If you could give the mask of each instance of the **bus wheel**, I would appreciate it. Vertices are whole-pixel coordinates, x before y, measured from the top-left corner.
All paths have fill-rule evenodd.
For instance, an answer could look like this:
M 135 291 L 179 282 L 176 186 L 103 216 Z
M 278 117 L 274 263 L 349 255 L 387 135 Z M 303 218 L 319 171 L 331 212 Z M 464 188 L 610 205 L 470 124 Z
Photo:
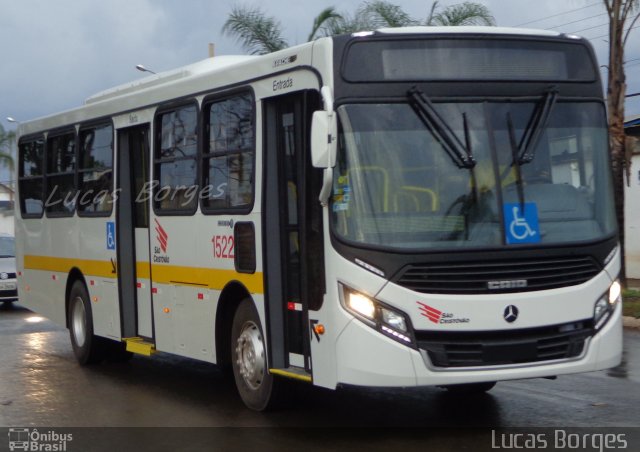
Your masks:
M 445 389 L 451 394 L 460 395 L 466 395 L 481 394 L 487 392 L 493 388 L 496 384 L 496 382 L 484 382 L 480 383 L 474 383 L 453 385 L 441 386 Z
M 239 305 L 234 316 L 231 334 L 231 355 L 233 372 L 236 386 L 241 397 L 246 406 L 257 411 L 262 411 L 273 407 L 276 397 L 276 382 L 268 370 L 265 342 L 258 315 L 251 299 L 244 299 Z
M 83 365 L 101 362 L 104 358 L 105 346 L 104 341 L 93 334 L 93 327 L 91 306 L 89 300 L 89 296 L 83 281 L 75 281 L 70 292 L 68 319 L 69 317 L 69 323 L 70 337 L 75 356 L 79 363 Z

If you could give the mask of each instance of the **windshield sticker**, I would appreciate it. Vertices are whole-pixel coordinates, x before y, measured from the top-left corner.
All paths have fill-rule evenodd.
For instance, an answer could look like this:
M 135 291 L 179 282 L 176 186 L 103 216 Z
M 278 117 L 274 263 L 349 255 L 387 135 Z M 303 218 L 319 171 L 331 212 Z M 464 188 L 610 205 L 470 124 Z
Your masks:
M 538 219 L 538 211 L 535 203 L 505 203 L 503 209 L 506 240 L 507 244 L 517 244 L 536 243 L 540 242 L 541 238 Z
M 351 189 L 349 185 L 347 176 L 340 176 L 338 179 L 338 185 L 334 189 L 333 201 L 334 201 L 333 207 L 333 211 L 335 212 L 348 210 L 351 196 Z

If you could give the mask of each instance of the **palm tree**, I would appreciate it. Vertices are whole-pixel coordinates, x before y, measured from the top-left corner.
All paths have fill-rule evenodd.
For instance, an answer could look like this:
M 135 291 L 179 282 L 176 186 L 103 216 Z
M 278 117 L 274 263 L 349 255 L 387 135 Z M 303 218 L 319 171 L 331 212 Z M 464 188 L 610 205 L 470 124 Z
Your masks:
M 240 41 L 244 49 L 251 54 L 264 54 L 280 50 L 289 46 L 282 36 L 281 23 L 272 17 L 268 17 L 258 8 L 251 8 L 236 6 L 232 10 L 222 29 L 222 33 L 234 36 Z
M 252 54 L 264 54 L 284 49 L 289 45 L 282 35 L 281 23 L 273 17 L 268 17 L 260 8 L 236 6 L 232 10 L 222 29 L 223 33 L 237 38 L 245 50 Z M 323 10 L 314 20 L 308 40 L 313 40 L 319 32 L 323 30 L 326 22 L 340 17 L 332 6 Z
M 419 25 L 419 22 L 415 20 L 399 6 L 390 3 L 384 0 L 375 0 L 373 1 L 364 3 L 358 8 L 357 15 L 362 17 L 369 26 L 370 29 L 374 29 L 386 27 L 394 28 L 415 25 Z
M 445 26 L 468 25 L 495 25 L 495 20 L 488 9 L 483 5 L 468 1 L 447 7 L 440 11 L 437 0 L 433 3 L 428 18 L 423 21 L 414 19 L 400 7 L 385 0 L 373 0 L 363 2 L 352 16 L 346 13 L 338 14 L 333 6 L 325 9 L 315 18 L 308 41 L 320 36 L 329 36 L 366 30 L 372 30 L 385 27 L 401 27 L 415 25 L 438 25 Z M 281 23 L 273 17 L 268 17 L 260 8 L 235 6 L 230 14 L 222 29 L 223 33 L 236 38 L 249 54 L 264 54 L 287 48 L 288 44 L 282 35 Z
M 495 20 L 487 7 L 481 4 L 467 1 L 463 3 L 450 6 L 439 12 L 437 12 L 439 2 L 435 1 L 432 6 L 429 16 L 424 25 L 433 26 L 462 26 L 479 25 L 492 26 L 496 25 Z
M 334 7 L 328 7 L 319 14 L 314 20 L 311 33 L 309 34 L 308 41 L 312 41 L 321 30 L 325 31 L 325 24 L 329 21 L 337 19 L 341 17 L 341 15 L 337 13 Z

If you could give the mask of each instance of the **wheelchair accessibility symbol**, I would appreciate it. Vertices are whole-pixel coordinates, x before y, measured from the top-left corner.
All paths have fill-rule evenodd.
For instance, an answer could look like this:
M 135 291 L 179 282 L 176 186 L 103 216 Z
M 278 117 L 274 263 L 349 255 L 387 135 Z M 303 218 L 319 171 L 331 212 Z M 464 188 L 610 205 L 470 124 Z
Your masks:
M 537 243 L 541 240 L 539 227 L 537 207 L 535 203 L 524 203 L 524 210 L 522 204 L 516 203 L 504 204 L 504 209 L 505 231 L 507 244 Z
M 113 222 L 107 222 L 106 225 L 106 245 L 108 250 L 115 250 L 115 223 Z

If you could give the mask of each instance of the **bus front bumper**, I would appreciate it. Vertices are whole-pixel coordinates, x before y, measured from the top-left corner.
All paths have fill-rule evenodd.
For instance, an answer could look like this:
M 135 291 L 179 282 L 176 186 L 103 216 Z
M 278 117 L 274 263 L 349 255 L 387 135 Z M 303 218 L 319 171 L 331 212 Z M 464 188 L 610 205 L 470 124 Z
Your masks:
M 383 387 L 446 385 L 546 377 L 607 369 L 620 364 L 622 351 L 622 304 L 619 302 L 611 317 L 603 327 L 586 341 L 583 351 L 578 357 L 561 360 L 532 362 L 509 365 L 466 368 L 436 367 L 432 365 L 426 352 L 408 347 L 384 336 L 356 319 L 352 320 L 340 335 L 336 343 L 337 383 L 362 386 Z

